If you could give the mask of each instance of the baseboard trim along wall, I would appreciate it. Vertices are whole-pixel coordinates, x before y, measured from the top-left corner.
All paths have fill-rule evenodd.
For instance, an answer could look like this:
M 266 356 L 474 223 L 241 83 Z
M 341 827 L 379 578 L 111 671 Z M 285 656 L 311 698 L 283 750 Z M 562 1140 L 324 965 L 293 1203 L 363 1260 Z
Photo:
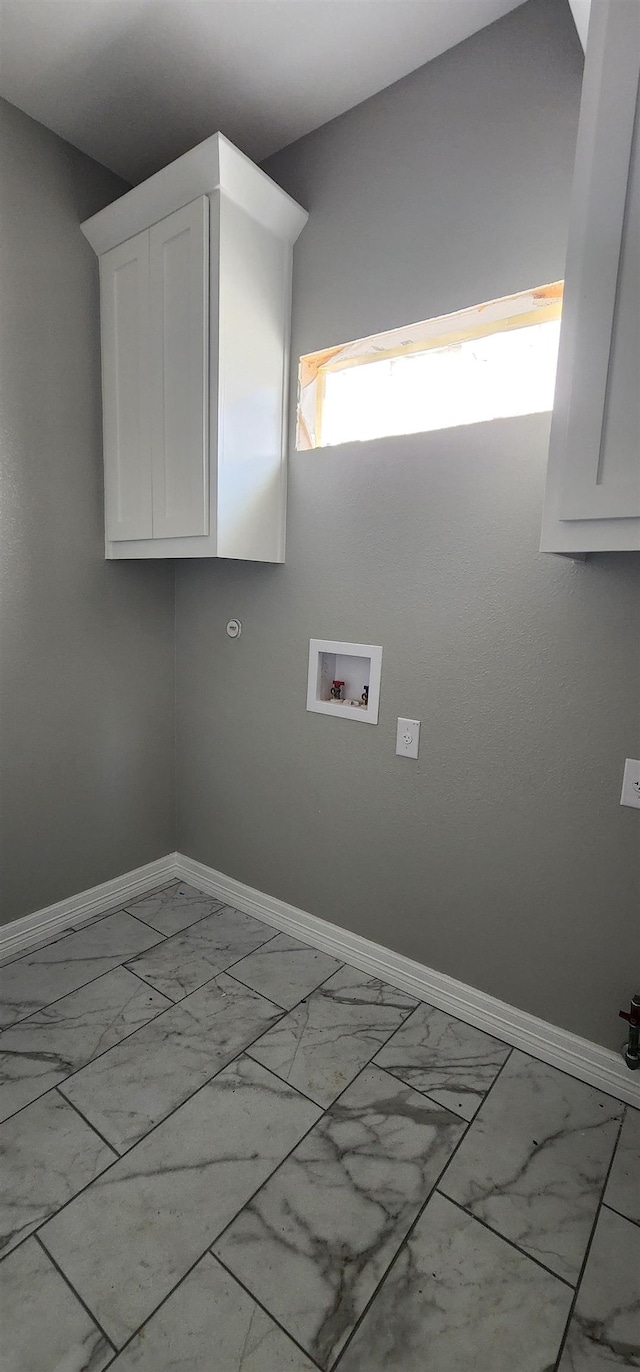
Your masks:
M 418 998 L 640 1109 L 640 1081 L 626 1068 L 622 1055 L 551 1024 L 387 948 L 246 885 L 177 852 L 0 928 L 0 960 L 98 913 L 124 906 L 133 897 L 178 877 L 221 900 L 360 969 L 385 980 Z
M 0 961 L 28 947 L 35 942 L 40 942 L 92 916 L 112 909 L 119 909 L 130 899 L 181 875 L 176 862 L 177 854 L 171 854 L 40 910 L 0 927 Z

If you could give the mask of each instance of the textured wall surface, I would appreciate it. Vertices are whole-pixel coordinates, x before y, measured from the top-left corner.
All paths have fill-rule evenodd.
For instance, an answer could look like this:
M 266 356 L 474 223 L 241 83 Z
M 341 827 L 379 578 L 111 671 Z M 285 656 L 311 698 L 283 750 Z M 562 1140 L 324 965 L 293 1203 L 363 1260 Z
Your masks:
M 123 193 L 123 183 L 4 101 L 0 106 L 1 259 L 0 360 L 2 411 L 0 422 L 1 531 L 0 538 L 0 818 L 1 922 L 7 922 L 160 856 L 174 848 L 173 769 L 173 567 L 103 562 L 103 540 L 98 277 L 97 260 L 79 228 L 80 221 Z
M 531 416 L 454 430 L 291 455 L 287 564 L 274 568 L 226 563 L 180 565 L 177 569 L 179 848 L 188 855 L 611 1047 L 623 1040 L 616 1012 L 636 986 L 628 960 L 637 932 L 640 873 L 640 814 L 619 806 L 622 759 L 639 750 L 640 556 L 608 554 L 578 564 L 538 553 L 549 416 Z M 311 211 L 295 253 L 293 356 L 562 277 L 582 56 L 568 10 L 553 0 L 535 1 L 269 161 L 267 171 Z M 374 728 L 305 712 L 308 637 L 380 642 L 384 648 L 380 723 Z M 396 716 L 423 720 L 419 763 L 394 757 Z M 244 621 L 241 640 L 227 640 L 223 625 L 234 614 Z

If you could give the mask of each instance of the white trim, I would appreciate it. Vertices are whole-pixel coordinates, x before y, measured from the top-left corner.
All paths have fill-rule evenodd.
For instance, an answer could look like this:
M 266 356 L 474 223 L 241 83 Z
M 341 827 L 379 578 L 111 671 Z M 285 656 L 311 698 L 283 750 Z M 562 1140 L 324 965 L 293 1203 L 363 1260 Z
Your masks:
M 93 914 L 124 905 L 131 897 L 176 878 L 189 881 L 207 893 L 362 970 L 373 974 L 418 998 L 627 1103 L 640 1108 L 640 1080 L 625 1066 L 622 1055 L 549 1023 L 367 939 L 248 886 L 178 852 L 9 924 L 0 935 L 0 960 Z
M 178 875 L 198 887 L 243 911 L 254 915 L 265 922 L 386 981 L 476 1027 L 636 1107 L 640 1107 L 640 1080 L 626 1067 L 622 1055 L 551 1024 L 389 949 L 228 877 L 201 863 L 176 853 Z
M 118 245 L 201 196 L 221 189 L 254 219 L 278 237 L 291 244 L 295 242 L 307 221 L 309 214 L 247 157 L 221 134 L 216 133 L 81 224 L 82 231 L 98 256 Z
M 178 855 L 174 853 L 16 920 L 0 928 L 0 961 L 33 945 L 64 930 L 85 919 L 113 908 L 120 908 L 131 898 L 171 880 L 182 876 L 176 861 Z
M 341 718 L 349 718 L 376 725 L 378 721 L 382 656 L 382 646 L 311 638 L 309 644 L 308 678 L 306 710 Z M 367 706 L 354 706 L 320 698 L 322 668 L 320 660 L 324 654 L 340 657 L 363 658 L 369 660 Z

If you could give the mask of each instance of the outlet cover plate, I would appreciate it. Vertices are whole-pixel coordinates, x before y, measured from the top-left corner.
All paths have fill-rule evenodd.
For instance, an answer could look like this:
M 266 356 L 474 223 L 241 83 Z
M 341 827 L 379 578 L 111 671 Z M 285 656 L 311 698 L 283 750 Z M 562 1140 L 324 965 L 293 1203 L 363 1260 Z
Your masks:
M 625 764 L 620 804 L 640 809 L 640 760 L 626 758 Z
M 397 724 L 396 755 L 417 759 L 419 747 L 420 721 L 411 719 L 399 718 Z

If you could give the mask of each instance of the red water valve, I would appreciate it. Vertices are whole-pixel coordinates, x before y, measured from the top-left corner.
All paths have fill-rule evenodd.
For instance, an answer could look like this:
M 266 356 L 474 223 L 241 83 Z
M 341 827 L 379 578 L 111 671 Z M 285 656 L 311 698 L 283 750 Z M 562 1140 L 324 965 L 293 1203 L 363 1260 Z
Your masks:
M 619 1016 L 632 1025 L 640 1025 L 640 997 L 634 996 L 629 1011 L 619 1010 Z
M 629 1011 L 619 1010 L 619 1017 L 623 1018 L 630 1026 L 628 1043 L 623 1046 L 623 1055 L 628 1067 L 632 1070 L 637 1070 L 640 1066 L 640 993 L 632 997 Z

